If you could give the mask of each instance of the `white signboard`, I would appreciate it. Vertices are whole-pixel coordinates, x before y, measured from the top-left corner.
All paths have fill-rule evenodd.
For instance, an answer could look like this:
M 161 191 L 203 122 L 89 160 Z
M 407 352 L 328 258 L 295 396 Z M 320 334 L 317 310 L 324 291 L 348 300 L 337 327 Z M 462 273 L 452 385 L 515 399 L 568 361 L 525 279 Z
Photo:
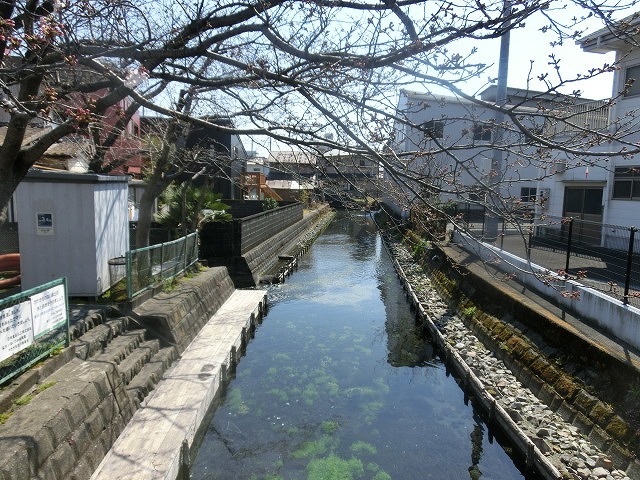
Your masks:
M 37 212 L 36 215 L 36 235 L 53 235 L 54 231 L 53 214 L 46 212 Z
M 56 327 L 65 323 L 67 314 L 66 309 L 66 298 L 64 286 L 61 284 L 44 291 L 31 296 L 31 310 L 33 321 L 33 334 L 36 339 L 42 334 Z
M 0 362 L 34 343 L 35 339 L 57 327 L 66 324 L 67 320 L 66 290 L 64 284 L 59 284 L 35 294 L 15 305 L 0 309 Z
M 34 340 L 33 327 L 31 316 L 31 302 L 28 300 L 10 307 L 0 310 L 0 361 L 4 360 L 14 354 L 32 344 Z

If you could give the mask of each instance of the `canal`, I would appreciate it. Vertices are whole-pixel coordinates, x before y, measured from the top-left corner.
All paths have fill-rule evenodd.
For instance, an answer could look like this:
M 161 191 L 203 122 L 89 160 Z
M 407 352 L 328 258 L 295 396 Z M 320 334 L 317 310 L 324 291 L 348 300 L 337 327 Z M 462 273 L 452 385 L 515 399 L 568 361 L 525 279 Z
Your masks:
M 435 353 L 432 345 L 418 328 L 382 242 L 370 218 L 339 216 L 316 242 L 286 283 L 269 287 L 270 310 L 255 334 L 204 434 L 190 476 L 194 479 L 332 479 L 414 480 L 419 479 L 512 479 L 525 478 L 503 447 L 490 439 L 487 429 Z

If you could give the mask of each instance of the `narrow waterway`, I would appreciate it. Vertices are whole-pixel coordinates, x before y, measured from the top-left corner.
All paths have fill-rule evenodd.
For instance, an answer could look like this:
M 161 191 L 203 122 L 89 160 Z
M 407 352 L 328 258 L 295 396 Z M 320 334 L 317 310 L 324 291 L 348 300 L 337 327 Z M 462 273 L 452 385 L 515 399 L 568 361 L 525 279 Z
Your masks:
M 318 240 L 286 283 L 269 288 L 270 309 L 239 364 L 236 373 L 203 438 L 191 475 L 192 479 L 336 479 L 412 480 L 421 479 L 514 479 L 525 478 L 498 442 L 490 442 L 487 428 L 474 412 L 470 403 L 466 406 L 463 393 L 435 354 L 432 346 L 419 330 L 375 227 L 367 217 L 338 217 Z

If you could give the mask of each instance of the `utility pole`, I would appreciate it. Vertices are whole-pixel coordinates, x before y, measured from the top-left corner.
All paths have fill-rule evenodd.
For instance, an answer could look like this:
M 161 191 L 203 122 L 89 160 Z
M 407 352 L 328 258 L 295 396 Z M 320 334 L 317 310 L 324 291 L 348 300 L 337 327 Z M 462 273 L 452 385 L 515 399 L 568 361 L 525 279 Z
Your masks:
M 502 125 L 504 121 L 504 113 L 500 111 L 495 111 L 495 128 L 493 142 L 493 153 L 490 173 L 491 177 L 487 183 L 491 187 L 488 196 L 491 211 L 486 212 L 484 237 L 488 241 L 496 241 L 498 234 L 498 215 L 501 203 L 501 183 L 503 172 L 503 153 L 504 129 Z M 496 96 L 496 105 L 501 108 L 507 103 L 507 85 L 510 39 L 510 24 L 511 4 L 510 0 L 504 0 L 504 14 L 507 18 L 504 25 L 505 30 L 501 37 Z

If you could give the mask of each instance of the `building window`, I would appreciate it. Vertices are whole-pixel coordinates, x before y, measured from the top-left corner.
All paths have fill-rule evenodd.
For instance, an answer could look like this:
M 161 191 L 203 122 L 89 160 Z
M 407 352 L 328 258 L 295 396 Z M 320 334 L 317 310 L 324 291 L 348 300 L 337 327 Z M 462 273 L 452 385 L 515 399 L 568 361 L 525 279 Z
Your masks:
M 444 121 L 435 120 L 426 121 L 422 126 L 425 132 L 426 138 L 444 138 Z
M 629 167 L 615 167 L 612 199 L 640 200 L 640 167 L 634 166 Z
M 491 141 L 492 137 L 492 131 L 491 127 L 485 124 L 481 123 L 474 123 L 473 128 L 473 139 L 477 141 Z
M 626 89 L 625 92 L 625 96 L 631 96 L 640 95 L 640 65 L 636 65 L 626 69 L 625 82 Z
M 536 194 L 537 196 L 536 188 L 530 187 L 522 187 L 521 189 L 520 198 L 522 202 L 532 203 L 536 201 Z

